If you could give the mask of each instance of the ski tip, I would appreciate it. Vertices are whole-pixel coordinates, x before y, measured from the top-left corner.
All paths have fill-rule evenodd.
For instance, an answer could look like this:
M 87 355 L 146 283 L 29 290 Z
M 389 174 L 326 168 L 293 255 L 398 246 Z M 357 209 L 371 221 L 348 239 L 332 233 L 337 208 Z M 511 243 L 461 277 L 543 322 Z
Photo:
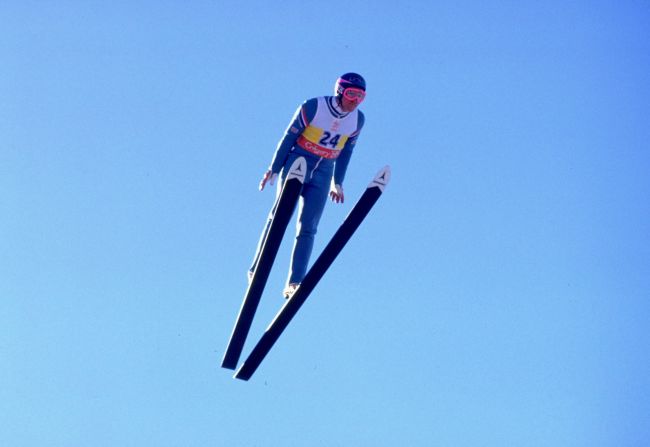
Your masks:
M 225 369 L 234 370 L 236 369 L 236 365 L 233 366 L 232 364 L 224 363 L 223 364 L 222 362 L 221 367 Z
M 385 188 L 390 180 L 391 175 L 391 171 L 390 166 L 387 165 L 381 169 L 373 179 L 371 183 L 369 184 L 368 188 L 374 187 L 378 187 L 383 194 Z
M 293 163 L 290 168 L 287 176 L 286 181 L 290 180 L 294 178 L 298 179 L 302 183 L 304 183 L 305 177 L 307 170 L 307 165 L 306 161 L 304 157 L 298 157 Z
M 247 381 L 251 378 L 251 374 L 249 373 L 242 372 L 243 364 L 236 372 L 233 376 L 234 379 L 238 379 L 243 381 Z

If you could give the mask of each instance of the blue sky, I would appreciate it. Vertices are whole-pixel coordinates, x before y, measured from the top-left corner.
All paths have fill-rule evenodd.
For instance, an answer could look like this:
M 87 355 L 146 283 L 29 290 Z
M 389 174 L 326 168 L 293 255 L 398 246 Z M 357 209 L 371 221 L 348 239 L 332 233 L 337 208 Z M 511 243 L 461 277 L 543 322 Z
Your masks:
M 208 1 L 200 2 L 64 2 L 7 1 L 0 4 L 0 283 L 0 444 L 15 446 L 195 446 L 216 445 L 271 446 L 641 446 L 650 436 L 650 330 L 650 153 L 650 8 L 645 1 L 501 2 L 411 2 L 403 6 L 383 1 L 330 4 L 319 2 Z M 378 169 L 391 164 L 393 176 L 390 187 L 249 383 L 235 380 L 219 365 L 246 286 L 245 273 L 274 194 L 256 187 L 295 108 L 306 98 L 330 93 L 338 74 L 358 70 L 368 81 L 368 96 L 362 107 L 368 119 L 347 173 L 345 205 L 327 204 L 314 251 L 318 254 Z M 248 352 L 281 305 L 293 229 L 287 233 L 243 354 Z

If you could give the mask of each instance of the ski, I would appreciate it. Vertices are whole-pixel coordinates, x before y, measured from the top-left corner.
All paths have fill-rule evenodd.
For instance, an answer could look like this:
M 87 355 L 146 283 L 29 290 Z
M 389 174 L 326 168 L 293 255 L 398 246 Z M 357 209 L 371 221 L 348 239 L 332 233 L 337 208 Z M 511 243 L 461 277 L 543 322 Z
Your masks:
M 243 380 L 249 380 L 280 336 L 328 269 L 382 194 L 390 178 L 390 169 L 387 165 L 375 176 L 367 188 L 306 275 L 301 284 L 280 310 L 248 357 L 233 377 Z
M 294 161 L 290 168 L 278 199 L 274 205 L 270 227 L 261 249 L 258 261 L 245 295 L 221 364 L 223 368 L 234 370 L 237 365 L 254 317 L 279 248 L 302 188 L 307 168 L 305 159 L 301 157 Z

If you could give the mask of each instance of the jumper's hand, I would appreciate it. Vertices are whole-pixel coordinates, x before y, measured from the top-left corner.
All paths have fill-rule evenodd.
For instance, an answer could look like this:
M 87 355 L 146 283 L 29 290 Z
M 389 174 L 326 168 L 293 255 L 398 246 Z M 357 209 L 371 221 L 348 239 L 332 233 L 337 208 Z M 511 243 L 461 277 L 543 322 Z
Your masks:
M 344 194 L 343 187 L 340 185 L 332 183 L 329 194 L 332 201 L 338 203 L 343 203 L 344 201 Z
M 263 177 L 259 185 L 259 191 L 263 191 L 267 183 L 267 182 L 272 186 L 273 186 L 277 178 L 278 174 L 276 173 L 272 173 L 272 171 L 271 170 L 267 170 L 263 176 Z

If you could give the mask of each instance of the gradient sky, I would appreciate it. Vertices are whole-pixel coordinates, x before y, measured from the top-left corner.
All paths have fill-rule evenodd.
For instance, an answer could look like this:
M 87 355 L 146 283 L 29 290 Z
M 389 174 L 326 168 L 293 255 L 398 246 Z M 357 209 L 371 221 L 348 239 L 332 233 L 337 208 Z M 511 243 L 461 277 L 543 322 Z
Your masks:
M 0 7 L 0 446 L 412 446 L 644 446 L 650 438 L 650 5 L 644 1 L 511 1 L 397 2 L 213 1 L 5 1 Z M 274 194 L 256 187 L 295 108 L 308 97 L 330 94 L 338 74 L 359 71 L 367 79 L 366 124 L 347 172 L 345 205 L 327 204 L 314 252 L 318 254 L 375 173 L 389 163 L 394 176 L 383 197 L 250 381 L 241 383 L 219 365 L 246 287 L 245 273 Z M 294 224 L 279 254 L 245 348 L 245 356 L 280 307 Z

